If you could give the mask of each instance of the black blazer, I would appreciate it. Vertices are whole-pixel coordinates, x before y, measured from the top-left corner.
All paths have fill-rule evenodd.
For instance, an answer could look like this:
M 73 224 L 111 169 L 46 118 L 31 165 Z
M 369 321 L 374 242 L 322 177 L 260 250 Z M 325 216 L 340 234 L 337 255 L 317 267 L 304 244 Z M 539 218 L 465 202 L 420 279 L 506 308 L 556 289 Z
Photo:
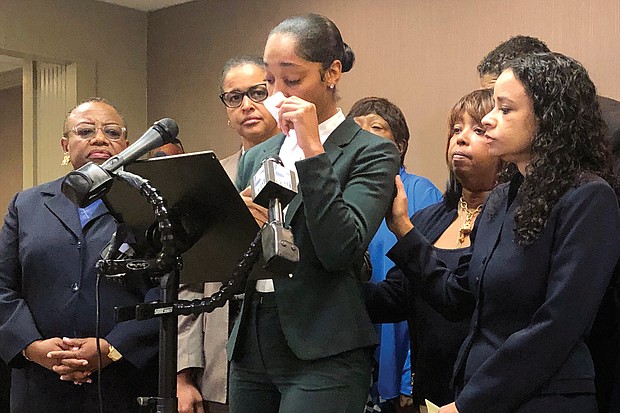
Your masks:
M 292 274 L 282 277 L 274 276 L 275 293 L 281 325 L 289 347 L 298 358 L 306 360 L 318 359 L 354 349 L 377 345 L 377 337 L 364 306 L 360 284 L 353 268 L 362 257 L 367 246 L 380 224 L 392 197 L 395 177 L 399 170 L 400 161 L 397 148 L 392 142 L 362 130 L 352 119 L 346 119 L 332 133 L 323 145 L 326 153 L 296 162 L 299 181 L 299 192 L 288 207 L 285 220 L 291 227 L 296 243 L 300 250 L 300 260 Z M 240 190 L 246 187 L 264 158 L 278 154 L 285 137 L 280 134 L 247 151 L 240 161 L 237 185 Z M 233 359 L 239 330 L 244 328 L 248 306 L 255 291 L 255 282 L 249 282 L 246 289 L 246 298 L 242 311 L 229 340 L 229 357 Z
M 437 307 L 445 306 L 460 307 L 473 296 L 475 303 L 470 332 L 461 349 L 455 370 L 461 382 L 461 389 L 456 398 L 456 405 L 461 413 L 492 411 L 498 413 L 515 411 L 523 404 L 539 395 L 579 393 L 594 393 L 594 372 L 590 355 L 584 342 L 620 254 L 620 244 L 616 241 L 620 228 L 620 216 L 616 195 L 606 182 L 596 176 L 587 176 L 582 182 L 567 191 L 555 206 L 538 240 L 527 249 L 514 242 L 513 215 L 519 201 L 516 195 L 521 179 L 516 179 L 495 189 L 490 196 L 479 220 L 470 263 L 450 274 L 441 267 L 428 243 L 415 228 L 398 242 L 388 254 L 417 288 L 423 288 L 424 297 Z
M 608 128 L 607 135 L 608 140 L 610 143 L 610 147 L 614 157 L 614 171 L 617 178 L 620 179 L 620 102 L 616 100 L 598 95 L 598 100 L 601 110 L 603 118 Z
M 422 299 L 419 289 L 413 289 L 408 279 L 398 267 L 393 267 L 388 273 L 385 280 L 378 283 L 365 283 L 363 288 L 366 305 L 372 321 L 386 323 L 408 320 L 411 349 L 411 368 L 413 375 L 412 395 L 416 403 L 424 405 L 425 398 L 441 406 L 454 401 L 454 393 L 450 385 L 453 373 L 453 368 L 461 345 L 468 334 L 470 317 L 468 312 L 461 312 L 447 315 L 452 319 L 448 320 Z M 445 202 L 441 201 L 416 212 L 410 219 L 420 233 L 432 244 L 441 236 L 457 217 L 457 208 L 447 208 Z M 471 254 L 471 248 L 463 248 L 457 250 L 443 251 L 439 254 L 449 254 L 454 261 L 469 258 Z
M 82 229 L 76 207 L 60 191 L 60 179 L 17 193 L 11 202 L 0 233 L 0 356 L 13 368 L 12 402 L 14 411 L 35 411 L 43 405 L 43 411 L 53 412 L 55 403 L 64 396 L 75 397 L 80 393 L 96 392 L 96 387 L 91 385 L 76 386 L 72 383 L 60 381 L 58 375 L 24 359 L 20 351 L 35 340 L 57 337 L 94 337 L 96 321 L 95 288 L 96 274 L 95 265 L 116 227 L 116 223 L 103 204 L 96 210 L 87 227 Z M 108 404 L 122 399 L 131 400 L 131 407 L 136 406 L 134 395 L 142 395 L 141 382 L 153 383 L 152 374 L 156 374 L 159 329 L 158 320 L 132 321 L 115 324 L 113 307 L 132 305 L 143 302 L 148 288 L 140 282 L 130 282 L 125 286 L 119 283 L 101 279 L 101 313 L 100 334 L 121 352 L 123 359 L 103 370 L 104 392 Z M 148 291 L 149 300 L 158 298 L 157 289 Z M 152 387 L 147 391 L 155 392 L 157 387 Z

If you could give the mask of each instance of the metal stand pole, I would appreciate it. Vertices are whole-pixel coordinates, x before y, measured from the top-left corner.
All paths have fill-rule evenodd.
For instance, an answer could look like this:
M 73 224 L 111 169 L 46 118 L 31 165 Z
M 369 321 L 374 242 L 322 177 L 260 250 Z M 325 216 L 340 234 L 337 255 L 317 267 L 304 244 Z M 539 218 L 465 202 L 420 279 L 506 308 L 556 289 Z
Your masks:
M 177 364 L 177 336 L 178 330 L 177 319 L 177 315 L 174 311 L 161 316 L 160 325 L 159 364 L 159 381 L 157 405 L 157 413 L 177 412 L 176 382 Z M 174 303 L 178 300 L 179 275 L 178 271 L 174 270 L 161 278 L 161 284 L 163 292 L 163 303 Z
M 106 275 L 121 274 L 129 275 L 135 271 L 148 272 L 153 277 L 159 280 L 162 293 L 162 300 L 154 303 L 145 303 L 132 306 L 116 308 L 117 322 L 134 319 L 143 320 L 160 316 L 159 349 L 159 370 L 158 397 L 141 397 L 138 402 L 142 406 L 156 406 L 156 413 L 178 413 L 176 394 L 178 315 L 196 314 L 213 311 L 216 307 L 220 307 L 237 292 L 242 290 L 253 266 L 258 260 L 261 253 L 261 230 L 257 235 L 235 269 L 230 279 L 212 296 L 201 300 L 178 302 L 178 294 L 182 261 L 176 248 L 171 223 L 168 218 L 168 212 L 165 200 L 148 181 L 136 175 L 125 172 L 116 174 L 118 178 L 123 180 L 139 190 L 153 206 L 158 223 L 162 247 L 161 251 L 156 258 L 143 260 L 137 259 L 116 260 L 104 259 L 99 261 L 97 265 L 101 272 Z

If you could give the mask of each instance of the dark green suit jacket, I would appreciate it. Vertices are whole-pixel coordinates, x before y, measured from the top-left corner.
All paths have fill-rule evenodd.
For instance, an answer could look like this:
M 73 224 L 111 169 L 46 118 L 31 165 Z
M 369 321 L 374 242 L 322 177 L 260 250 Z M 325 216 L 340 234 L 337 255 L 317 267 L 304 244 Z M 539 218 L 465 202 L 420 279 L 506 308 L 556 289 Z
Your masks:
M 290 276 L 274 276 L 275 293 L 281 325 L 289 347 L 299 359 L 312 360 L 337 354 L 354 349 L 376 345 L 377 337 L 364 306 L 360 284 L 353 268 L 359 262 L 371 239 L 378 228 L 391 201 L 394 189 L 394 178 L 399 170 L 400 156 L 394 143 L 362 130 L 352 119 L 347 119 L 333 131 L 323 146 L 326 153 L 296 162 L 299 181 L 299 192 L 288 207 L 284 222 L 291 227 L 296 243 L 300 250 L 300 261 Z M 237 187 L 241 190 L 246 187 L 264 159 L 278 154 L 285 137 L 280 134 L 247 151 L 241 159 L 238 172 Z M 231 335 L 228 348 L 229 358 L 234 359 L 238 334 L 245 328 L 248 308 L 255 290 L 255 282 L 248 282 L 244 307 Z

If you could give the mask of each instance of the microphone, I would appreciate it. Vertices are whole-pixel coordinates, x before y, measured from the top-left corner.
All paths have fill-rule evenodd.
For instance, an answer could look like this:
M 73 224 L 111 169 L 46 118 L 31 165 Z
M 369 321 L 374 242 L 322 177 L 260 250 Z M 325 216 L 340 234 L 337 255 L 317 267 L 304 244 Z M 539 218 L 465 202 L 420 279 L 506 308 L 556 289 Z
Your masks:
M 289 275 L 299 260 L 299 249 L 294 243 L 293 235 L 290 229 L 284 226 L 284 222 L 282 209 L 289 204 L 297 193 L 297 180 L 296 173 L 286 168 L 279 157 L 270 157 L 263 161 L 262 165 L 251 180 L 251 192 L 253 201 L 257 204 L 268 208 L 268 223 L 261 229 L 263 256 L 266 263 L 264 268 L 271 272 L 281 275 Z
M 118 154 L 105 161 L 101 167 L 110 173 L 121 167 L 132 163 L 151 150 L 163 145 L 171 142 L 176 139 L 179 129 L 175 121 L 169 118 L 164 118 L 156 122 L 134 143 Z
M 68 173 L 62 183 L 61 189 L 64 195 L 79 207 L 85 207 L 104 196 L 109 190 L 113 182 L 112 174 L 118 169 L 132 163 L 151 150 L 175 140 L 179 130 L 175 121 L 169 118 L 165 118 L 156 122 L 134 143 L 118 154 L 113 156 L 100 165 L 90 162 L 76 170 Z

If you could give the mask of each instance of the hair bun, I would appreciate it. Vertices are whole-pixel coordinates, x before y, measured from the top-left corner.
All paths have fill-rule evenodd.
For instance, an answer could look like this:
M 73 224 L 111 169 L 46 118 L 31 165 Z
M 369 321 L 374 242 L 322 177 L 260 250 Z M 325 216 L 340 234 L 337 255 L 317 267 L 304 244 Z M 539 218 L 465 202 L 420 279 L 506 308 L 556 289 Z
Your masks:
M 343 56 L 342 61 L 342 72 L 348 72 L 353 66 L 355 62 L 355 55 L 353 51 L 349 45 L 343 42 L 344 48 Z

